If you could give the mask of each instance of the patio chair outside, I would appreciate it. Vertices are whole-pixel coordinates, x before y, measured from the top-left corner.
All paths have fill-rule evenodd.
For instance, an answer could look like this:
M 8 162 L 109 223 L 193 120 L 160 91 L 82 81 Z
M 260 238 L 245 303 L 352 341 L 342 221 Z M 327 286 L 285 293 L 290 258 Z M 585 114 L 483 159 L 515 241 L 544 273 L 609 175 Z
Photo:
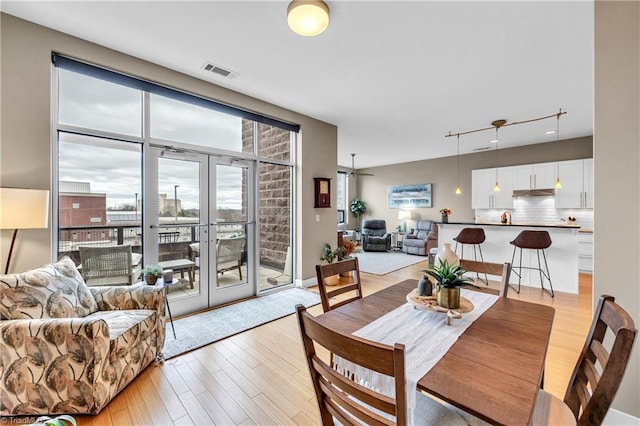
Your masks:
M 121 245 L 117 246 L 80 246 L 79 249 L 81 265 L 82 265 L 81 272 L 86 284 L 90 286 L 103 285 L 132 285 L 138 278 L 140 271 L 139 264 L 134 266 L 132 251 L 130 245 Z M 136 259 L 139 262 L 137 254 Z
M 242 272 L 241 268 L 242 262 L 242 257 L 245 244 L 245 236 L 240 237 L 228 238 L 221 238 L 217 243 L 217 273 L 222 274 L 225 272 L 237 269 L 241 281 L 242 279 Z

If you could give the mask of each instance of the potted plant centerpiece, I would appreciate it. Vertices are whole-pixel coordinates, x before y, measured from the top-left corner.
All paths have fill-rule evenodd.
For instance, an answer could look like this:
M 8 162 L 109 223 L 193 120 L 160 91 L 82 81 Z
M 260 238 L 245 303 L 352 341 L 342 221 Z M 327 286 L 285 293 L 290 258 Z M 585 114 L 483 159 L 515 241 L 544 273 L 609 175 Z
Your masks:
M 466 272 L 459 266 L 455 266 L 451 265 L 446 261 L 440 261 L 437 266 L 435 265 L 428 269 L 423 271 L 430 276 L 435 279 L 437 288 L 436 301 L 439 306 L 451 309 L 457 309 L 460 305 L 460 286 L 466 286 L 477 287 L 470 283 L 471 279 L 462 275 Z
M 155 285 L 157 281 L 163 274 L 163 268 L 156 264 L 151 265 L 147 265 L 143 270 L 144 278 L 148 285 Z

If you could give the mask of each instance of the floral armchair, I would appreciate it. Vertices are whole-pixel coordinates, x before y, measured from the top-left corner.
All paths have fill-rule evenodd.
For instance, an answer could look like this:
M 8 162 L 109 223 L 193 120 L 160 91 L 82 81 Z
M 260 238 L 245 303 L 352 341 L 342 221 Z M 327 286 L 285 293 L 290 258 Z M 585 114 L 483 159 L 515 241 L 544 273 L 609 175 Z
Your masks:
M 154 360 L 160 359 L 165 335 L 165 289 L 144 285 L 125 287 L 87 287 L 71 259 L 66 257 L 56 263 L 23 273 L 0 276 L 0 411 L 0 415 L 97 413 L 144 369 Z

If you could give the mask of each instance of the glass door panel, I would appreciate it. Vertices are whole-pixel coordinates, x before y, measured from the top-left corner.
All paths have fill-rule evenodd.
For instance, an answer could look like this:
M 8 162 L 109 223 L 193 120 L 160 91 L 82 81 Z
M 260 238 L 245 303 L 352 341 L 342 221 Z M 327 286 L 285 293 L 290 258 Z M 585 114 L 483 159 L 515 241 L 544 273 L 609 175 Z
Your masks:
M 211 272 L 211 290 L 210 305 L 216 305 L 255 295 L 254 277 L 253 258 L 251 247 L 255 246 L 253 235 L 254 231 L 253 216 L 253 203 L 250 195 L 253 172 L 250 163 L 242 161 L 231 161 L 224 159 L 211 157 L 210 179 L 211 183 L 211 199 L 216 201 L 210 204 L 210 217 L 216 218 L 211 224 L 210 235 L 215 235 L 215 241 L 210 241 L 209 265 L 212 265 Z
M 173 279 L 168 289 L 168 294 L 173 315 L 184 314 L 208 307 L 208 294 L 207 283 L 208 269 L 206 263 L 202 263 L 202 253 L 207 253 L 208 229 L 208 157 L 202 154 L 169 152 L 158 148 L 151 148 L 153 161 L 147 161 L 146 171 L 147 175 L 145 209 L 145 264 L 158 263 L 165 272 L 172 271 Z M 200 243 L 205 240 L 205 247 Z

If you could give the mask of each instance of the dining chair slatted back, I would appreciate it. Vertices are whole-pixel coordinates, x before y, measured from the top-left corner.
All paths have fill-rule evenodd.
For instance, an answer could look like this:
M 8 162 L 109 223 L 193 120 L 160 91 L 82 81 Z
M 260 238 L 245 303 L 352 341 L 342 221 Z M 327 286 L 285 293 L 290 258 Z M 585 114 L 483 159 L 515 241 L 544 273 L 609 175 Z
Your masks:
M 407 424 L 407 407 L 405 389 L 405 370 L 404 366 L 405 346 L 397 343 L 393 347 L 362 339 L 356 336 L 342 334 L 321 324 L 300 305 L 296 305 L 296 311 L 306 357 L 321 415 L 322 425 L 334 425 L 333 417 L 344 425 L 390 425 L 394 424 L 403 425 Z M 395 399 L 364 387 L 348 377 L 339 373 L 319 357 L 316 351 L 316 343 L 332 353 L 360 366 L 395 378 Z M 395 417 L 395 421 L 384 417 L 375 411 L 376 409 Z
M 499 276 L 500 278 L 500 288 L 497 294 L 501 297 L 507 297 L 509 285 L 509 280 L 511 272 L 511 264 L 507 262 L 502 264 L 487 262 L 482 262 L 464 259 L 460 259 L 460 265 L 462 269 L 470 272 L 483 273 L 488 275 Z M 495 293 L 494 290 L 483 288 L 478 289 L 484 292 Z
M 637 331 L 632 318 L 622 307 L 615 303 L 615 298 L 604 294 L 599 300 L 591 327 L 584 346 L 572 375 L 563 401 L 571 410 L 577 420 L 577 424 L 590 425 L 596 425 L 601 424 L 613 400 L 623 376 L 628 362 Z M 609 338 L 605 338 L 609 331 L 614 336 L 610 351 L 604 346 Z
M 573 424 L 586 426 L 601 425 L 614 398 L 624 374 L 637 332 L 632 318 L 624 309 L 617 304 L 612 296 L 602 295 L 594 312 L 594 317 L 583 348 L 574 368 L 563 401 L 542 389 L 538 393 L 531 424 L 540 425 Z
M 358 261 L 357 257 L 324 265 L 316 265 L 316 273 L 323 311 L 326 312 L 356 300 L 362 298 L 362 291 L 360 274 Z M 333 287 L 327 284 L 327 279 L 342 274 L 350 274 L 346 284 L 335 286 L 336 288 L 331 290 L 327 287 Z M 331 304 L 330 299 L 337 296 L 351 292 L 351 297 Z
M 132 256 L 132 250 L 130 245 L 120 245 L 116 246 L 78 246 L 82 266 L 81 273 L 87 285 L 103 285 L 107 284 L 114 285 L 119 284 L 132 285 L 135 278 L 133 273 Z

